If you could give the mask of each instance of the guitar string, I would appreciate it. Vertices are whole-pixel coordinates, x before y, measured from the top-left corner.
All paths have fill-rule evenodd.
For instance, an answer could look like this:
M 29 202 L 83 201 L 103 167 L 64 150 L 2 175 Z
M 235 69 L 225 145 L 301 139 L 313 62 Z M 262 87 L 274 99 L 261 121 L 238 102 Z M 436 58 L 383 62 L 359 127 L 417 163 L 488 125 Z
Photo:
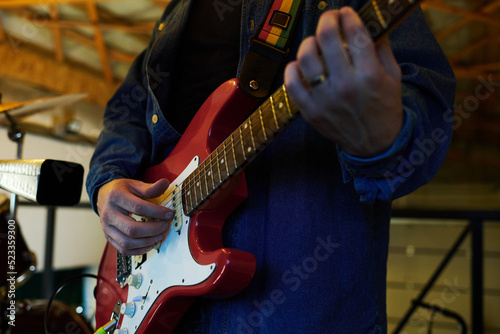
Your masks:
M 228 153 L 231 155 L 230 151 L 235 150 L 234 146 L 241 146 L 240 137 L 242 137 L 243 142 L 249 142 L 249 138 L 254 138 L 255 134 L 247 129 L 241 128 L 246 124 L 252 123 L 259 130 L 260 119 L 256 120 L 259 110 L 257 110 L 237 129 L 210 155 L 205 160 L 183 183 L 183 188 L 187 189 L 186 196 L 193 196 L 191 191 L 195 191 L 195 182 L 197 188 L 203 184 L 201 175 L 206 175 L 207 166 L 211 172 L 212 177 L 212 185 L 215 185 L 214 174 L 218 177 L 217 186 L 212 188 L 212 192 L 226 180 L 228 176 L 232 175 L 239 167 L 238 162 L 233 159 L 231 167 L 231 173 L 227 173 L 225 177 L 222 173 L 213 173 L 214 166 L 217 166 L 222 157 L 226 157 L 226 162 Z M 270 124 L 274 123 L 274 117 L 266 108 L 270 110 L 270 104 L 268 99 L 260 108 L 264 110 L 263 114 L 266 124 Z M 277 102 L 283 102 L 283 106 L 286 101 L 283 101 L 286 97 L 282 89 L 278 89 L 273 95 Z M 257 147 L 251 146 L 252 150 L 250 153 L 253 154 L 268 141 L 262 141 Z M 211 192 L 204 195 L 201 187 L 201 195 L 199 200 L 195 197 L 196 203 L 202 202 Z M 287 115 L 279 128 L 275 129 L 277 133 L 290 119 Z M 244 156 L 243 163 L 248 159 L 246 153 L 242 152 Z M 258 132 L 261 134 L 266 129 L 262 129 Z M 238 135 L 238 132 L 243 132 L 242 136 Z M 287 114 L 291 114 L 290 110 Z M 209 185 L 205 182 L 205 186 Z M 283 119 L 280 116 L 280 121 Z M 206 165 L 209 161 L 209 166 Z M 217 160 L 214 159 L 216 155 Z
M 188 186 L 191 186 L 196 180 L 196 182 L 200 179 L 199 174 L 206 174 L 201 172 L 207 169 L 207 161 L 210 160 L 209 166 L 209 170 L 213 170 L 214 166 L 215 166 L 220 162 L 222 158 L 226 157 L 226 161 L 235 163 L 231 165 L 231 171 L 238 169 L 237 161 L 231 160 L 227 160 L 227 154 L 231 155 L 230 151 L 234 150 L 234 145 L 238 146 L 241 145 L 240 136 L 236 134 L 236 140 L 235 137 L 235 132 L 242 131 L 241 127 L 234 131 L 232 135 L 227 138 L 217 149 L 217 151 L 214 150 L 215 156 L 217 156 L 217 160 L 214 159 L 214 155 L 212 153 L 200 166 L 200 173 L 192 173 L 193 177 L 188 182 Z M 259 129 L 258 126 L 260 122 L 255 119 L 258 112 L 258 110 L 248 118 L 246 122 L 242 125 L 250 123 L 253 124 L 255 128 Z M 253 132 L 243 130 L 243 142 L 249 142 L 248 138 L 256 137 Z M 264 113 L 266 123 L 268 123 L 270 117 L 269 113 Z M 219 184 L 222 178 L 221 173 L 215 173 L 219 178 Z M 256 151 L 256 148 L 252 146 L 252 150 Z M 262 133 L 261 128 L 258 134 Z M 224 146 L 223 150 L 219 149 Z
M 207 167 L 207 161 L 209 161 L 209 171 L 214 169 L 214 167 L 219 163 L 221 158 L 227 157 L 228 152 L 230 156 L 232 154 L 229 152 L 233 150 L 235 145 L 238 146 L 242 144 L 239 139 L 239 135 L 234 136 L 236 132 L 241 131 L 241 126 L 230 135 L 227 139 L 200 165 L 199 171 L 195 171 L 190 179 L 187 183 L 188 186 L 192 186 L 193 183 L 198 181 L 200 178 L 199 174 L 206 174 L 201 171 L 206 171 Z M 250 135 L 251 138 L 252 132 L 243 130 L 243 141 L 247 142 Z M 244 124 L 248 124 L 249 121 L 253 124 L 257 123 L 251 115 Z M 227 160 L 225 161 L 235 162 L 234 166 L 231 164 L 231 169 L 238 169 L 237 161 L 231 160 Z M 218 183 L 220 183 L 222 177 L 221 173 L 215 173 L 219 179 Z M 211 173 L 213 179 L 214 173 Z M 224 146 L 223 150 L 219 149 Z M 217 159 L 214 158 L 216 155 Z M 214 184 L 214 180 L 212 183 Z

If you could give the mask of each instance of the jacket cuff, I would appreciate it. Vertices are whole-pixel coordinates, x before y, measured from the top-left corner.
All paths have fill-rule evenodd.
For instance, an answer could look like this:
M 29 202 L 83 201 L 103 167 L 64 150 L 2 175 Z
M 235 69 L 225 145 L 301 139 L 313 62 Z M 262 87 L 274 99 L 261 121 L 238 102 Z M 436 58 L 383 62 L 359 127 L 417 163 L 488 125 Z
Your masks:
M 395 169 L 398 162 L 396 158 L 399 155 L 407 148 L 413 135 L 413 130 L 416 125 L 417 119 L 417 114 L 409 108 L 403 107 L 403 126 L 401 130 L 390 148 L 378 155 L 370 158 L 362 158 L 351 155 L 337 145 L 338 157 L 341 167 L 344 182 L 348 182 L 354 179 L 354 186 L 362 202 L 373 203 L 376 199 L 387 200 L 391 200 L 393 191 L 386 181 L 386 173 Z

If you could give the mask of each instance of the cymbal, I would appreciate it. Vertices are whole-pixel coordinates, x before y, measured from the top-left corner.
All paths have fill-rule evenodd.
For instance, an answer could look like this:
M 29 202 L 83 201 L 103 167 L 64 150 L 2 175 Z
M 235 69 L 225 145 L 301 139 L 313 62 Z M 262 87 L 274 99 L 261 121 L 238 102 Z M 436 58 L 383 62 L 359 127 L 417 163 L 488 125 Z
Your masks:
M 0 124 L 5 124 L 7 120 L 4 112 L 8 112 L 11 117 L 15 119 L 26 117 L 38 112 L 60 106 L 65 106 L 76 102 L 85 98 L 88 94 L 84 93 L 78 93 L 76 94 L 68 94 L 60 96 L 42 98 L 21 102 L 8 102 L 0 104 Z

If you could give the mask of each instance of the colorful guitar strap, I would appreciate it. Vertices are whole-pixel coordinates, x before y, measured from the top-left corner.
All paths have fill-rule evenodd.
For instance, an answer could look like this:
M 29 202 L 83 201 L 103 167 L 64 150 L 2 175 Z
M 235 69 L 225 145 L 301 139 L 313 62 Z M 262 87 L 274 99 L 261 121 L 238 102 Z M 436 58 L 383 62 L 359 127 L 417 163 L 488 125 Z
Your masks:
M 302 6 L 303 0 L 275 0 L 271 5 L 264 21 L 261 25 L 252 39 L 250 49 L 244 61 L 242 70 L 239 79 L 242 89 L 248 94 L 257 98 L 263 98 L 269 95 L 273 87 L 273 84 L 279 72 L 284 64 L 285 59 L 288 54 L 289 45 L 293 31 L 299 18 Z

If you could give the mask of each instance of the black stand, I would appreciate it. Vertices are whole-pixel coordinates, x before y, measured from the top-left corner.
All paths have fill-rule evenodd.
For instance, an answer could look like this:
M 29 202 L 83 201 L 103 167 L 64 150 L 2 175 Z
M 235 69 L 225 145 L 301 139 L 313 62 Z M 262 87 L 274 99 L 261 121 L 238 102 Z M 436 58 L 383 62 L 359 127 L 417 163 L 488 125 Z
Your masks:
M 55 234 L 55 207 L 47 207 L 46 237 L 44 259 L 44 267 L 43 280 L 44 296 L 46 299 L 50 298 L 52 291 L 54 287 L 53 260 L 54 234 Z M 17 150 L 16 159 L 22 159 L 24 139 L 25 134 L 21 126 L 14 121 L 7 111 L 4 111 L 5 115 L 10 124 L 8 135 L 9 139 L 17 144 Z M 17 195 L 12 193 L 10 200 L 10 210 L 9 219 L 15 220 L 17 213 L 18 199 Z M 0 104 L 1 102 L 1 95 L 0 97 Z
M 483 298 L 483 224 L 484 220 L 500 220 L 500 212 L 496 211 L 453 211 L 449 212 L 437 211 L 402 211 L 394 210 L 393 217 L 429 218 L 448 219 L 467 219 L 469 222 L 428 281 L 423 288 L 393 332 L 395 334 L 400 333 L 412 315 L 418 307 L 427 307 L 423 300 L 439 276 L 456 253 L 467 235 L 471 232 L 471 246 L 472 250 L 471 269 L 471 284 L 472 288 L 471 305 L 471 316 L 472 320 L 471 329 L 473 334 L 482 334 L 484 329 Z M 465 322 L 460 318 L 455 317 L 460 326 L 465 326 Z M 463 332 L 466 333 L 466 326 Z M 443 310 L 450 313 L 454 312 Z

